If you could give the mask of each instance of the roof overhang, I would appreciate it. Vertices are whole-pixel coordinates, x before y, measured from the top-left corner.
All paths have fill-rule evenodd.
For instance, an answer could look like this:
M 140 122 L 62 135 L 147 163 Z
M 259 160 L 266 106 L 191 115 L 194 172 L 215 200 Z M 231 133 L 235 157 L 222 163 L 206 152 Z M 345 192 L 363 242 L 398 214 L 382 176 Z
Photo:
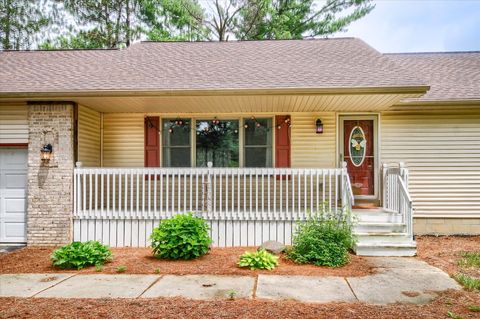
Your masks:
M 139 112 L 188 113 L 220 112 L 225 113 L 254 112 L 306 112 L 339 111 L 347 112 L 360 111 L 378 111 L 385 110 L 405 99 L 420 97 L 428 91 L 429 86 L 403 86 L 399 87 L 307 88 L 281 88 L 261 89 L 183 90 L 129 91 L 114 90 L 96 91 L 44 92 L 0 93 L 0 102 L 68 101 L 72 101 L 84 105 L 101 112 Z

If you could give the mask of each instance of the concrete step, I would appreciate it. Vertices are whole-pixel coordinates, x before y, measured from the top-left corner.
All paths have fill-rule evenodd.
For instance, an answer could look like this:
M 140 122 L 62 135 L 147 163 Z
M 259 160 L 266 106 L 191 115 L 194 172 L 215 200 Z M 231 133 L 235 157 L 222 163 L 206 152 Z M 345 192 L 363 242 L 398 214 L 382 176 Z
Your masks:
M 374 232 L 368 232 L 366 233 L 355 233 L 358 242 L 363 244 L 364 243 L 384 242 L 385 243 L 405 243 L 411 241 L 411 237 L 405 233 L 391 233 L 393 232 L 388 233 L 382 232 L 378 233 Z
M 366 222 L 389 223 L 402 223 L 402 217 L 400 214 L 386 211 L 382 209 L 354 209 L 353 212 L 357 220 L 357 223 Z
M 355 225 L 354 231 L 360 233 L 374 232 L 375 233 L 401 233 L 405 231 L 406 224 L 402 223 L 379 222 L 360 222 Z
M 393 243 L 383 242 L 361 243 L 357 243 L 353 249 L 356 254 L 360 256 L 384 256 L 407 257 L 416 256 L 416 242 L 411 241 L 404 243 Z

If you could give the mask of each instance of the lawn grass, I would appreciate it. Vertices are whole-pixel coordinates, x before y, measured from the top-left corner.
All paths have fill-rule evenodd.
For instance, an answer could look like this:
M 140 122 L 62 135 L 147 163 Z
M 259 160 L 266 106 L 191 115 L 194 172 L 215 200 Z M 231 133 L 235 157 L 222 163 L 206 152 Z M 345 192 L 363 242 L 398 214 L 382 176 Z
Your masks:
M 453 278 L 468 290 L 473 290 L 480 291 L 480 279 L 477 279 L 464 274 L 459 273 L 455 275 L 454 274 Z
M 464 267 L 469 267 L 480 268 L 480 252 L 464 252 L 460 255 L 463 257 L 459 262 L 459 266 Z

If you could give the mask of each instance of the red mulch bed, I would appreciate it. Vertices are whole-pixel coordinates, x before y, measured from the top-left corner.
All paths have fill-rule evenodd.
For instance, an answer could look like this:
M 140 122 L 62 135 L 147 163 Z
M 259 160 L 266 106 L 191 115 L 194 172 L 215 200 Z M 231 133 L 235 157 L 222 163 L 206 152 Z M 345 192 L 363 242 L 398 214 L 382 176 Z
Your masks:
M 299 265 L 287 260 L 282 256 L 276 269 L 271 271 L 261 270 L 253 271 L 249 269 L 239 268 L 237 264 L 239 256 L 246 251 L 251 251 L 256 249 L 251 247 L 237 247 L 233 248 L 214 248 L 206 255 L 198 259 L 186 261 L 176 261 L 160 260 L 153 257 L 150 248 L 112 248 L 114 256 L 113 261 L 104 265 L 102 273 L 116 273 L 117 266 L 126 266 L 126 274 L 174 274 L 178 275 L 193 274 L 238 275 L 249 275 L 254 276 L 262 273 L 286 275 L 338 276 L 364 276 L 374 273 L 375 269 L 365 258 L 354 255 L 350 255 L 351 262 L 346 266 L 338 268 L 320 267 L 312 265 Z M 27 247 L 7 254 L 0 255 L 0 273 L 34 273 L 67 272 L 95 273 L 95 267 L 90 267 L 79 271 L 71 270 L 60 270 L 51 266 L 50 256 L 54 248 Z
M 53 299 L 31 298 L 0 298 L 0 318 L 119 318 L 245 318 L 262 319 L 295 318 L 309 319 L 326 318 L 337 319 L 358 318 L 373 319 L 377 318 L 392 319 L 413 319 L 448 318 L 448 311 L 465 318 L 480 318 L 480 313 L 471 311 L 467 308 L 472 305 L 480 305 L 480 294 L 471 293 L 460 291 L 449 291 L 442 294 L 429 304 L 421 305 L 397 304 L 385 306 L 378 306 L 359 303 L 333 303 L 323 304 L 301 303 L 290 301 L 275 302 L 255 300 L 216 301 L 196 301 L 177 298 L 135 299 Z
M 476 269 L 469 268 L 469 269 L 459 267 L 458 263 L 462 258 L 461 253 L 467 251 L 471 252 L 480 251 L 480 236 L 420 236 L 416 238 L 417 244 L 417 251 L 418 257 L 430 264 L 443 270 L 451 275 L 461 272 L 474 277 L 480 278 L 480 269 L 476 268 Z

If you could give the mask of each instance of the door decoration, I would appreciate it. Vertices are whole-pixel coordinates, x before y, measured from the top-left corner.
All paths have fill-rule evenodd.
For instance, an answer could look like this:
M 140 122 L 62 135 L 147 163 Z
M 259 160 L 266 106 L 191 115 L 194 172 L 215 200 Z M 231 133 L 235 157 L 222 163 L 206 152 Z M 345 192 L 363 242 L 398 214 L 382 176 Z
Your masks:
M 352 164 L 356 167 L 361 166 L 365 159 L 366 151 L 366 143 L 367 143 L 363 129 L 359 126 L 354 126 L 351 132 L 349 140 L 350 142 L 349 153 Z

